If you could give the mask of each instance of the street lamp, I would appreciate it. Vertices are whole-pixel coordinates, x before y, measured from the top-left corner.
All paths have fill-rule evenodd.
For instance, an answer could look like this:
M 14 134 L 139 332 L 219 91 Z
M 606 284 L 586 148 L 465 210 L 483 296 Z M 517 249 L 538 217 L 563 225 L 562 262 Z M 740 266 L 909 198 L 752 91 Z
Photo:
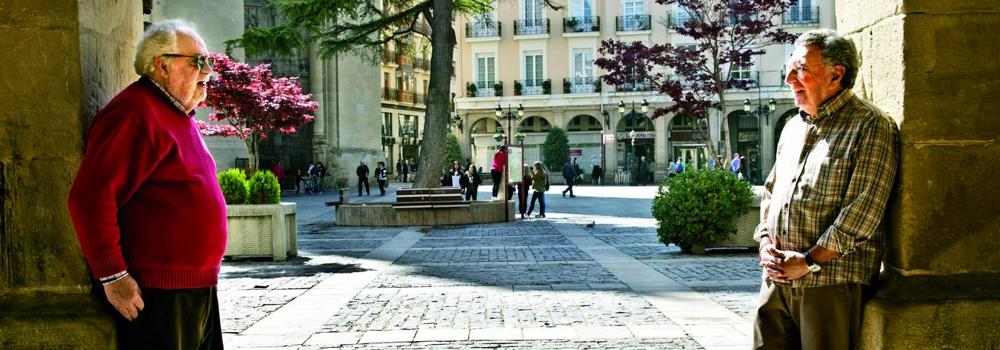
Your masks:
M 511 111 L 511 106 L 508 105 L 506 113 L 504 113 L 503 108 L 498 104 L 495 110 L 495 116 L 498 121 L 507 120 L 507 131 L 506 138 L 504 141 L 504 146 L 507 146 L 509 153 L 509 148 L 512 132 L 512 126 L 515 121 L 521 119 L 524 114 L 524 110 L 523 106 L 519 104 L 516 114 Z M 509 158 L 507 163 L 504 167 L 504 184 L 502 190 L 504 194 L 504 205 L 503 209 L 505 214 L 505 221 L 510 221 L 508 208 L 510 199 L 508 194 L 510 161 Z M 523 137 L 521 140 L 523 144 Z
M 628 135 L 630 139 L 631 149 L 626 166 L 630 173 L 630 185 L 636 185 L 636 176 L 641 176 L 638 174 L 633 175 L 633 164 L 635 156 L 635 139 L 637 135 L 635 131 L 635 124 L 647 117 L 649 103 L 644 99 L 640 107 L 641 112 L 637 112 L 635 108 L 635 101 L 632 102 L 632 107 L 630 112 L 626 114 L 624 101 L 620 101 L 618 105 L 618 111 L 627 121 L 631 122 L 630 129 L 631 129 Z
M 764 119 L 769 126 L 769 120 L 772 113 L 776 111 L 777 103 L 774 98 L 770 98 L 766 106 L 762 105 L 762 101 L 759 96 L 758 101 L 758 106 L 755 108 L 749 99 L 745 98 L 743 102 L 743 109 L 747 116 L 756 115 L 758 118 L 758 133 L 757 137 L 758 145 L 758 155 L 763 152 L 762 141 L 762 137 L 761 137 L 763 129 L 760 125 L 760 119 Z M 759 178 L 754 170 L 748 168 L 748 175 L 753 171 L 754 178 Z M 753 162 L 756 163 L 760 161 L 760 159 Z

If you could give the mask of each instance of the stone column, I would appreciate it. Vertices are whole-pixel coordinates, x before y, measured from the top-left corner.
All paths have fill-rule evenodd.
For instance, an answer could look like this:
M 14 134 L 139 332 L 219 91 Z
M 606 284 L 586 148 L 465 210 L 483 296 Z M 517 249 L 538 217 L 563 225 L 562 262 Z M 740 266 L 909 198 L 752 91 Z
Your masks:
M 1000 219 L 1000 195 L 989 185 L 995 181 L 1000 160 L 1000 125 L 994 112 L 1000 109 L 1000 47 L 995 30 L 1000 24 L 1000 2 L 900 0 L 882 1 L 846 0 L 837 2 L 837 27 L 854 38 L 863 59 L 856 93 L 887 111 L 900 124 L 902 160 L 897 192 L 890 204 L 889 256 L 874 299 L 865 306 L 862 349 L 987 349 L 1000 347 Z
M 120 90 L 137 78 L 131 65 L 136 40 L 141 32 L 142 2 L 99 0 L 90 1 L 60 0 L 45 1 L 16 0 L 3 2 L 3 14 L 0 18 L 0 45 L 6 52 L 0 56 L 0 66 L 4 67 L 0 80 L 0 145 L 0 255 L 0 344 L 6 348 L 55 348 L 106 349 L 114 347 L 114 327 L 96 299 L 90 295 L 90 277 L 67 211 L 67 194 L 82 155 L 85 131 L 96 111 Z

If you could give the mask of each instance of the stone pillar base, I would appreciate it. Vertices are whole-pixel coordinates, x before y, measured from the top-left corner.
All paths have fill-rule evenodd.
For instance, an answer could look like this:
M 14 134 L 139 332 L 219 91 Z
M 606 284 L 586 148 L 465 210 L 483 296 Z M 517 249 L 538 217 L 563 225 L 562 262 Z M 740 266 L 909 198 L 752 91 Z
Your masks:
M 0 297 L 0 337 L 0 348 L 10 349 L 115 349 L 115 338 L 114 323 L 110 321 L 102 306 L 92 296 L 85 294 L 37 294 L 33 295 L 11 295 Z

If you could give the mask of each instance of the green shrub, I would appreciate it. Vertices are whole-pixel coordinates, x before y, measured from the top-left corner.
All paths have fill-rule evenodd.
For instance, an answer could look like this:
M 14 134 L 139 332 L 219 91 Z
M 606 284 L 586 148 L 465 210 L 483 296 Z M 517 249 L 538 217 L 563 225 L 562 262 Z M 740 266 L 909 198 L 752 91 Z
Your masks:
M 657 231 L 660 241 L 665 244 L 674 243 L 688 251 L 692 245 L 708 246 L 725 239 L 736 231 L 735 218 L 748 212 L 752 204 L 753 192 L 749 183 L 740 180 L 733 174 L 723 169 L 712 170 L 686 171 L 662 183 L 653 202 L 652 211 L 657 223 Z
M 544 164 L 552 171 L 561 171 L 563 166 L 569 159 L 569 149 L 567 133 L 563 129 L 556 127 L 552 127 L 549 132 L 542 147 L 542 152 Z
M 278 181 L 274 174 L 270 171 L 264 170 L 257 170 L 251 177 L 249 181 L 249 193 L 248 204 L 278 204 L 280 201 L 280 195 L 281 189 Z
M 445 163 L 444 165 L 445 171 L 450 170 L 454 161 L 458 161 L 461 165 L 462 161 L 461 156 L 462 156 L 461 151 L 457 137 L 453 134 L 449 133 L 446 137 L 445 144 Z
M 226 204 L 234 205 L 235 204 L 245 204 L 248 197 L 248 186 L 245 174 L 242 169 L 232 168 L 218 174 L 218 179 Z
M 347 189 L 348 187 L 349 181 L 347 178 L 343 177 L 338 177 L 334 179 L 334 185 L 339 189 Z

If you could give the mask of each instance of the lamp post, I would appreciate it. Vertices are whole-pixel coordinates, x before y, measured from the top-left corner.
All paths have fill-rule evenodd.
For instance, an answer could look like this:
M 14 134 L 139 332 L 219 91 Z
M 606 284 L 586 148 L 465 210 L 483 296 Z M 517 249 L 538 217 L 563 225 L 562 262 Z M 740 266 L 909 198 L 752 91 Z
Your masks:
M 495 116 L 498 121 L 507 120 L 507 134 L 503 145 L 508 147 L 508 153 L 511 138 L 513 122 L 522 118 L 524 114 L 523 106 L 519 104 L 516 114 L 511 111 L 511 106 L 508 105 L 506 113 L 504 113 L 503 108 L 498 104 L 495 110 Z M 508 160 L 504 167 L 504 181 L 502 190 L 504 195 L 504 205 L 503 209 L 505 214 L 505 221 L 510 221 L 508 208 L 509 204 L 509 196 L 507 192 L 509 184 L 509 169 L 510 160 Z
M 758 133 L 757 137 L 758 147 L 758 156 L 763 152 L 762 141 L 762 128 L 760 124 L 760 119 L 765 119 L 766 124 L 769 124 L 769 120 L 772 113 L 776 111 L 777 105 L 775 98 L 770 98 L 766 106 L 762 105 L 762 101 L 759 95 L 758 97 L 758 106 L 754 107 L 749 99 L 745 98 L 743 102 L 743 109 L 746 115 L 756 115 L 758 118 Z M 760 177 L 754 171 L 752 174 L 755 179 L 759 179 Z M 753 163 L 759 162 L 761 160 L 759 159 Z
M 630 174 L 629 179 L 630 185 L 636 185 L 636 176 L 641 176 L 638 174 L 633 175 L 633 165 L 635 154 L 635 139 L 637 135 L 635 131 L 635 124 L 647 117 L 649 103 L 644 99 L 640 107 L 641 112 L 637 112 L 635 108 L 635 103 L 633 100 L 631 111 L 626 114 L 624 101 L 620 101 L 618 105 L 618 111 L 626 121 L 631 122 L 629 135 L 631 147 L 631 151 L 627 160 L 626 166 Z

